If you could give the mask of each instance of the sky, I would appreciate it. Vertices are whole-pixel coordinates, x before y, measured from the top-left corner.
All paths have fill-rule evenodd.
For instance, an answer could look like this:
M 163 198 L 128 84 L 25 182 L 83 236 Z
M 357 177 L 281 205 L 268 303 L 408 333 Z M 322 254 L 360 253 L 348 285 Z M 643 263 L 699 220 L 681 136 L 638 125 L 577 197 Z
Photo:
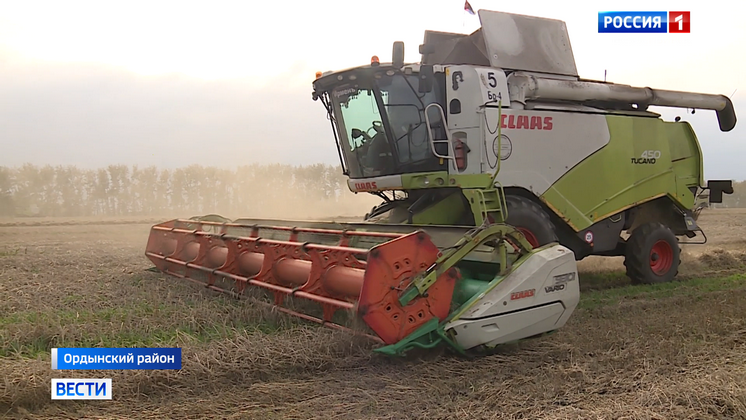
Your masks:
M 263 162 L 296 164 L 339 163 L 334 139 L 322 105 L 310 98 L 315 71 L 337 70 L 367 64 L 373 54 L 390 62 L 393 41 L 404 41 L 407 62 L 417 62 L 425 29 L 469 34 L 480 27 L 479 18 L 463 12 L 463 0 L 379 0 L 373 3 L 335 0 L 280 2 L 234 1 L 0 1 L 0 166 L 16 166 L 24 163 L 66 165 L 94 168 L 109 164 L 148 165 L 171 168 L 194 164 L 232 166 Z M 472 0 L 471 7 L 565 20 L 579 73 L 584 78 L 609 81 L 643 87 L 732 95 L 738 117 L 746 117 L 746 28 L 739 20 L 746 10 L 746 2 L 715 3 L 692 1 L 540 1 L 522 2 Z M 667 120 L 679 116 L 692 123 L 702 145 L 706 178 L 745 180 L 746 172 L 741 156 L 746 156 L 746 130 L 741 122 L 730 133 L 719 132 L 715 112 L 702 110 L 691 116 L 681 109 L 657 109 Z M 691 34 L 598 34 L 597 24 L 598 11 L 664 10 L 691 11 Z

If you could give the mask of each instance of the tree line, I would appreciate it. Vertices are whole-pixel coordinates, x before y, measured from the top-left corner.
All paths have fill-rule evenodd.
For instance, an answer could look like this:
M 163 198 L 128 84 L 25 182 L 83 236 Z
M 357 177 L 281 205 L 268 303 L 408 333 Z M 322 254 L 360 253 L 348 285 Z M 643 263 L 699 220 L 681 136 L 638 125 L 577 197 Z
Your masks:
M 0 167 L 0 216 L 13 217 L 35 216 L 48 217 L 172 215 L 176 217 L 217 213 L 232 217 L 319 217 L 353 215 L 362 215 L 381 200 L 366 194 L 352 194 L 346 184 L 347 180 L 338 166 L 319 164 L 300 166 L 277 164 L 253 164 L 230 169 L 193 165 L 173 170 L 148 167 L 113 165 L 97 169 L 83 169 L 73 166 L 39 166 L 27 164 L 19 167 Z M 723 202 L 716 207 L 746 207 L 746 181 L 734 183 L 734 194 L 724 196 Z
M 277 164 L 247 165 L 232 170 L 194 165 L 172 170 L 147 167 L 112 165 L 98 169 L 83 169 L 73 166 L 39 166 L 26 164 L 19 167 L 0 167 L 0 216 L 74 217 L 83 216 L 127 216 L 172 214 L 178 217 L 215 213 L 239 217 L 271 217 L 291 214 L 297 217 L 322 212 L 364 214 L 371 206 L 370 196 L 362 200 L 348 190 L 345 177 L 338 166 L 320 164 L 299 166 Z

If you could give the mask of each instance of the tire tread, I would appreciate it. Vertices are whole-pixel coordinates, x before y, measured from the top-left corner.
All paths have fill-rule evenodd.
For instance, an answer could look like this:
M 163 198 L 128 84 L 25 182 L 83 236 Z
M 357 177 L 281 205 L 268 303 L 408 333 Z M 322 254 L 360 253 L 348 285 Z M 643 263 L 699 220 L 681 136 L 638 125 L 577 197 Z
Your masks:
M 668 227 L 659 222 L 650 222 L 640 226 L 633 231 L 628 240 L 626 248 L 627 250 L 624 262 L 627 276 L 635 283 L 640 284 L 650 284 L 671 281 L 678 273 L 678 269 L 680 265 L 680 248 L 678 242 L 673 234 Z M 649 269 L 649 251 L 647 247 L 646 241 L 657 232 L 665 229 L 670 236 L 674 238 L 674 243 L 671 244 L 674 251 L 674 265 L 670 268 L 674 273 L 671 277 L 668 273 L 664 276 L 650 276 L 644 268 Z
M 521 214 L 533 214 L 538 216 L 538 222 L 545 231 L 546 232 L 550 232 L 554 239 L 549 242 L 558 242 L 558 238 L 553 224 L 551 220 L 544 210 L 539 205 L 533 201 L 524 197 L 513 195 L 506 196 L 507 212 L 508 217 L 505 222 L 509 225 L 513 226 L 510 222 L 511 214 L 514 212 Z M 537 232 L 532 232 L 536 235 L 537 235 Z

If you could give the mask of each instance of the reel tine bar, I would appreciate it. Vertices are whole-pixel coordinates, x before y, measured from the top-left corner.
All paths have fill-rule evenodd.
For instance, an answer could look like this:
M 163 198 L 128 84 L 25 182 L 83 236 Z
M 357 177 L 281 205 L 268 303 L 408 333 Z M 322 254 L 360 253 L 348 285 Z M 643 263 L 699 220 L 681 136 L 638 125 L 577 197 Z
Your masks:
M 351 310 L 355 308 L 363 283 L 369 250 L 349 246 L 350 241 L 356 238 L 386 241 L 404 236 L 403 234 L 278 226 L 262 226 L 187 220 L 173 220 L 152 227 L 145 255 L 163 272 L 199 283 L 213 290 L 240 296 L 249 284 L 272 292 L 277 310 L 334 328 L 347 329 L 331 321 L 334 314 L 339 309 Z M 324 314 L 319 318 L 297 312 L 282 306 L 287 295 L 320 303 Z M 336 238 L 336 245 L 326 245 L 299 241 L 299 235 L 317 235 Z M 228 290 L 215 285 L 219 278 L 234 280 L 234 290 Z M 232 228 L 249 229 L 250 236 L 228 235 Z M 287 235 L 288 239 L 265 239 L 260 236 L 266 233 L 270 236 Z

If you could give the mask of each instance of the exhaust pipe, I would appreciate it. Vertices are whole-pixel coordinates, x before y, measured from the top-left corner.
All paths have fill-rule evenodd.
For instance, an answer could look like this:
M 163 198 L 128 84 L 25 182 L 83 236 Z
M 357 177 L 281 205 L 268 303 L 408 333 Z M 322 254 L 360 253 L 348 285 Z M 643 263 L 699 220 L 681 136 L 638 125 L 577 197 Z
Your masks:
M 520 72 L 514 72 L 507 79 L 509 88 L 510 100 L 524 105 L 529 100 L 541 100 L 596 101 L 614 102 L 628 104 L 637 104 L 640 109 L 646 109 L 649 105 L 659 106 L 714 110 L 717 114 L 720 130 L 724 132 L 731 131 L 735 126 L 737 121 L 734 108 L 730 99 L 723 95 L 716 95 L 635 87 L 601 82 L 565 80 L 539 78 L 532 75 Z

